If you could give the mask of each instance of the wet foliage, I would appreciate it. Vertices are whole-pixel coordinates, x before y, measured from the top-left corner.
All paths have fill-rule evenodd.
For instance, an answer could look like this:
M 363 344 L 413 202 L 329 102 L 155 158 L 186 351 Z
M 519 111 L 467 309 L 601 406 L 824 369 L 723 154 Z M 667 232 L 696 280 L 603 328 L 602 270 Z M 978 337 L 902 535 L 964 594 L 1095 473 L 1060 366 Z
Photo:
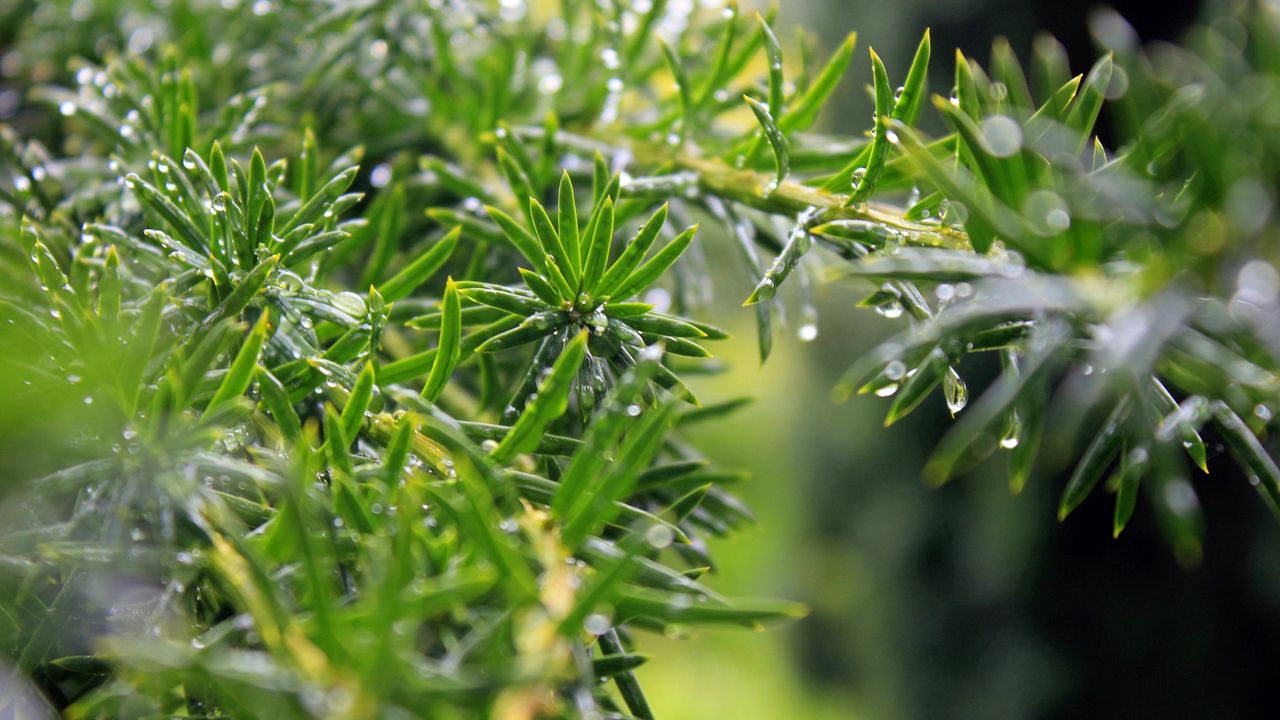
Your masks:
M 731 413 L 738 401 L 695 398 L 685 378 L 718 369 L 710 355 L 725 332 L 706 321 L 712 262 L 727 256 L 743 282 L 714 291 L 741 294 L 755 319 L 762 362 L 788 309 L 803 341 L 817 335 L 813 282 L 849 283 L 903 332 L 856 358 L 835 393 L 888 397 L 888 424 L 940 391 L 957 420 L 926 469 L 940 483 L 993 452 L 1007 453 L 1012 488 L 1026 484 L 1050 440 L 1081 437 L 1059 514 L 1110 491 L 1118 535 L 1141 497 L 1152 504 L 1179 559 L 1196 560 L 1201 527 L 1193 478 L 1213 469 L 1204 436 L 1223 443 L 1272 507 L 1280 500 L 1280 471 L 1269 448 L 1280 352 L 1280 275 L 1274 265 L 1280 17 L 1268 6 L 1218 18 L 1178 46 L 1141 47 L 1121 18 L 1101 14 L 1094 30 L 1109 51 L 1084 75 L 1071 75 L 1060 46 L 1044 37 L 1025 69 L 1002 44 L 986 63 L 956 55 L 952 88 L 930 94 L 932 47 L 926 31 L 910 67 L 891 72 L 874 52 L 860 56 L 854 36 L 818 61 L 809 41 L 780 43 L 770 14 L 749 17 L 730 2 L 287 2 L 87 3 L 59 0 L 5 9 L 0 176 L 0 443 L 8 466 L 0 541 L 0 643 L 15 669 L 2 702 L 38 718 L 46 704 L 71 717 L 651 717 L 633 670 L 635 634 L 710 625 L 755 626 L 804 614 L 794 603 L 721 597 L 703 579 L 715 567 L 705 543 L 752 519 L 731 489 L 742 473 L 708 464 L 681 429 Z M 828 99 L 845 82 L 866 82 L 876 111 L 862 134 L 842 138 L 814 132 Z M 973 399 L 959 369 L 972 353 L 997 353 L 1004 372 Z M 1105 105 L 1115 127 L 1107 147 L 1095 127 Z

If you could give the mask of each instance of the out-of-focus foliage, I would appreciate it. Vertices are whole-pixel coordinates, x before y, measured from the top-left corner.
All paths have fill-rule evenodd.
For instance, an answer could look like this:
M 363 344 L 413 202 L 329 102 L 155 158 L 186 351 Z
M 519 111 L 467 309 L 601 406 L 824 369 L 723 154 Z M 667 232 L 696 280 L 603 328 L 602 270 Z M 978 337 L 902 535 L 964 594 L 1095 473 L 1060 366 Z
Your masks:
M 1031 476 L 1045 427 L 1091 430 L 1060 501 L 1064 517 L 1107 478 L 1119 533 L 1144 490 L 1181 559 L 1198 556 L 1200 523 L 1189 467 L 1207 468 L 1201 426 L 1212 424 L 1271 505 L 1280 497 L 1280 473 L 1265 443 L 1276 401 L 1279 278 L 1270 255 L 1275 182 L 1270 144 L 1280 22 L 1268 6 L 1202 31 L 1190 47 L 1143 54 L 1122 20 L 1106 21 L 1108 53 L 1084 76 L 1071 77 L 1056 45 L 1041 42 L 1027 75 L 1003 45 L 987 67 L 958 55 L 952 92 L 928 94 L 929 34 L 908 70 L 892 75 L 873 51 L 867 76 L 876 111 L 865 137 L 827 137 L 810 132 L 839 82 L 862 67 L 853 36 L 820 62 L 777 39 L 770 20 L 715 3 L 431 2 L 77 3 L 20 4 L 3 17 L 18 100 L 0 136 L 0 299 L 8 529 L 0 539 L 4 650 L 51 703 L 73 717 L 229 714 L 296 717 L 648 716 L 631 635 L 699 624 L 755 625 L 801 612 L 789 603 L 724 599 L 698 580 L 713 564 L 703 541 L 751 518 L 728 488 L 740 476 L 708 465 L 678 429 L 734 410 L 738 400 L 701 407 L 680 376 L 717 369 L 705 343 L 725 333 L 695 318 L 708 299 L 707 264 L 734 255 L 765 359 L 784 309 L 778 287 L 796 288 L 801 339 L 817 333 L 809 291 L 814 276 L 875 282 L 866 304 L 911 326 L 852 365 L 838 391 L 892 396 L 887 423 L 901 419 L 939 386 L 958 421 L 925 471 L 938 482 L 999 447 L 1009 452 L 1015 490 Z M 1000 354 L 1004 374 L 973 403 L 955 366 L 980 351 Z M 1093 127 L 1108 98 L 1123 123 L 1114 147 L 1103 147 Z M 724 229 L 721 245 L 703 244 L 696 220 Z M 923 115 L 948 129 L 935 137 L 919 128 Z

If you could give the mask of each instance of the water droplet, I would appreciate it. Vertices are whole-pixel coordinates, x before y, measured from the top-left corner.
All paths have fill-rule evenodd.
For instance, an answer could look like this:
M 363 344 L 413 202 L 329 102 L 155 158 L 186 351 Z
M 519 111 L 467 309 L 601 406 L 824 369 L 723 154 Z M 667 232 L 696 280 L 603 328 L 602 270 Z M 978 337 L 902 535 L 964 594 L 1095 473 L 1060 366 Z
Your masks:
M 1008 157 L 1014 155 L 1021 149 L 1023 141 L 1023 135 L 1021 127 L 1016 121 L 1006 115 L 993 115 L 985 118 L 981 125 L 981 131 L 992 155 L 999 157 Z
M 875 307 L 875 311 L 879 314 L 888 319 L 895 319 L 901 316 L 904 312 L 904 308 L 902 304 L 899 300 L 891 298 L 883 302 Z
M 602 635 L 610 629 L 611 625 L 611 621 L 609 617 L 600 613 L 591 613 L 584 621 L 584 629 L 589 633 L 593 635 Z
M 883 372 L 884 376 L 891 380 L 900 380 L 906 375 L 906 364 L 900 360 L 893 360 L 887 364 Z
M 332 299 L 333 305 L 343 312 L 353 317 L 359 318 L 367 315 L 367 309 L 363 297 L 351 292 L 341 292 L 334 295 Z
M 670 308 L 672 299 L 670 294 L 665 288 L 652 288 L 646 292 L 643 298 L 643 302 L 653 306 L 656 312 L 665 312 Z
M 968 393 L 967 386 L 953 368 L 949 368 L 943 379 L 943 386 L 944 394 L 949 411 L 954 416 L 965 408 L 968 401 Z
M 1244 264 L 1237 275 L 1237 289 L 1232 298 L 1233 302 L 1245 304 L 1260 308 L 1274 303 L 1280 296 L 1280 273 L 1267 261 L 1253 260 Z
M 77 110 L 77 107 L 75 103 L 70 101 L 66 101 L 60 104 L 59 109 L 60 113 L 64 116 L 71 116 L 75 114 Z
M 546 95 L 552 95 L 559 91 L 563 85 L 563 78 L 559 74 L 553 73 L 549 73 L 541 76 L 537 85 L 539 93 Z
M 886 385 L 876 389 L 874 393 L 877 397 L 886 398 L 895 394 L 899 388 L 898 383 L 891 383 L 893 384 Z
M 1199 505 L 1194 491 L 1188 483 L 1184 482 L 1166 484 L 1164 492 L 1165 500 L 1173 511 L 1180 515 L 1184 515 L 1194 510 Z
M 1015 410 L 1007 415 L 999 445 L 1005 449 L 1015 449 L 1019 444 L 1019 437 L 1022 431 L 1022 425 L 1021 418 Z
M 665 548 L 671 545 L 674 540 L 674 533 L 669 526 L 660 524 L 655 524 L 648 529 L 645 534 L 646 541 L 653 547 L 659 549 Z
M 1034 229 L 1042 234 L 1049 235 L 1056 234 L 1070 227 L 1071 221 L 1069 210 L 1064 199 L 1054 192 L 1047 190 L 1038 190 L 1029 194 L 1023 204 L 1023 213 Z

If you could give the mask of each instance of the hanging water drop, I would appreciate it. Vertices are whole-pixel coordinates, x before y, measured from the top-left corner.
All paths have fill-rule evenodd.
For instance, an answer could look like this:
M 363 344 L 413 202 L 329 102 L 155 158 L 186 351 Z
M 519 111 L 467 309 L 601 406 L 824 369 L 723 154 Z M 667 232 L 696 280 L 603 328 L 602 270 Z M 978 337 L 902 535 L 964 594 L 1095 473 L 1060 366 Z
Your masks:
M 851 184 L 856 189 L 858 185 L 862 183 L 867 171 L 865 167 L 858 167 L 853 172 L 851 176 Z
M 895 319 L 901 316 L 904 312 L 904 308 L 901 302 L 895 298 L 889 298 L 875 307 L 875 311 L 882 316 L 888 319 Z
M 966 384 L 953 368 L 949 368 L 943 379 L 943 386 L 944 394 L 949 411 L 954 416 L 960 412 L 966 407 L 968 400 L 968 392 Z
M 1004 426 L 999 444 L 1003 449 L 1015 449 L 1019 444 L 1019 440 L 1022 430 L 1022 424 L 1020 416 L 1016 411 L 1012 411 L 1006 416 Z

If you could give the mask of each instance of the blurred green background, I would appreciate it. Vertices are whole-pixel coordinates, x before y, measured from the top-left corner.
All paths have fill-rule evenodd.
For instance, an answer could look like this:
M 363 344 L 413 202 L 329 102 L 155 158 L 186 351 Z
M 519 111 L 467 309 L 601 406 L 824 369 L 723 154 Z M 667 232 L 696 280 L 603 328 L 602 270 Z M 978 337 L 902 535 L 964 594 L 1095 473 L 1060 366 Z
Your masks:
M 725 399 L 755 387 L 756 404 L 697 438 L 718 462 L 752 469 L 753 480 L 740 489 L 758 514 L 758 525 L 712 548 L 722 564 L 716 586 L 732 594 L 792 597 L 810 603 L 812 615 L 794 625 L 760 634 L 701 632 L 695 642 L 655 639 L 646 645 L 662 659 L 640 670 L 658 716 L 668 720 L 719 718 L 1270 718 L 1280 709 L 1273 697 L 1280 650 L 1280 529 L 1225 457 L 1198 484 L 1207 520 L 1204 559 L 1194 568 L 1179 567 L 1144 506 L 1121 540 L 1111 540 L 1108 499 L 1093 498 L 1065 524 L 1055 522 L 1057 495 L 1066 479 L 1045 463 L 1021 496 L 1008 492 L 999 456 L 944 489 L 926 488 L 918 472 L 950 420 L 939 395 L 892 429 L 881 428 L 886 402 L 870 396 L 835 406 L 827 395 L 849 358 L 900 327 L 854 305 L 868 288 L 819 284 L 820 333 L 813 343 L 795 342 L 795 318 L 765 368 L 758 367 L 751 316 L 737 308 L 741 297 L 721 297 L 714 317 L 738 319 L 733 343 L 719 349 L 733 370 L 695 387 L 702 397 Z M 922 0 L 787 0 L 781 9 L 784 29 L 815 28 L 826 52 L 852 28 L 860 32 L 854 71 L 826 125 L 830 131 L 861 133 L 871 112 L 865 47 L 871 42 L 893 72 L 904 73 L 922 30 L 931 27 L 936 72 L 950 72 L 955 47 L 985 63 L 993 38 L 1004 35 L 1024 59 L 1036 32 L 1051 32 L 1067 46 L 1075 71 L 1085 71 L 1095 58 L 1085 4 L 1050 2 Z M 1111 4 L 1133 23 L 1144 41 L 1177 40 L 1188 26 L 1213 10 L 1194 2 Z M 961 368 L 972 390 L 979 391 L 998 368 L 973 365 Z M 934 75 L 931 91 L 947 93 L 951 78 Z M 734 288 L 737 276 L 717 280 L 716 288 Z

